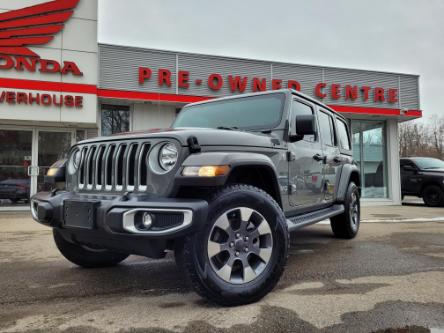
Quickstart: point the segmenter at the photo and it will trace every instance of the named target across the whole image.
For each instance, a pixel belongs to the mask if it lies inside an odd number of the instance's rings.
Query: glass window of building
[[[76,133],[76,142],[78,142],[86,139],[86,131],[84,130],[77,130]]]
[[[4,205],[19,204],[26,204],[29,200],[30,194],[31,178],[28,174],[28,167],[31,166],[32,154],[32,131],[20,130],[0,130],[0,207]]]
[[[384,121],[352,121],[353,145],[353,156],[360,169],[361,173],[362,198],[388,198],[387,164],[386,143],[386,127]]]
[[[101,133],[105,136],[115,134],[115,133],[126,132],[130,130],[130,110],[129,106],[115,105],[101,105]]]

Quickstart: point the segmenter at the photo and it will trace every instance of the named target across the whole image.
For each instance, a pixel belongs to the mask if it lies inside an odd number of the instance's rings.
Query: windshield
[[[414,161],[418,166],[421,169],[444,169],[444,161],[434,158],[415,158]]]
[[[259,95],[232,99],[223,100],[195,105],[184,108],[179,114],[172,128],[185,127],[222,128],[247,129],[254,129],[261,130],[274,128],[280,123],[284,106],[285,98],[285,93],[276,93],[272,94]]]

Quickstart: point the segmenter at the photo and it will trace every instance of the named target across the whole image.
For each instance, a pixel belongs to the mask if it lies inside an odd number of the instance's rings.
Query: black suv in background
[[[329,218],[333,232],[337,237],[350,239],[357,235],[360,222],[360,179],[358,167],[353,164],[349,128],[346,119],[325,105],[296,91],[282,90],[216,99],[184,106],[170,130],[129,133],[83,141],[72,147],[65,166],[48,170],[57,182],[66,181],[65,190],[38,193],[32,199],[32,213],[35,220],[52,227],[56,246],[69,261],[84,267],[99,267],[116,265],[132,253],[161,259],[167,251],[174,251],[177,262],[184,270],[198,293],[217,303],[231,305],[250,303],[266,295],[277,283],[284,269],[288,254],[289,233],[307,225]]]
[[[408,195],[422,197],[426,205],[431,207],[444,206],[444,161],[436,158],[420,157],[411,157],[407,158],[401,158],[400,162],[401,172],[401,182],[402,196]]]

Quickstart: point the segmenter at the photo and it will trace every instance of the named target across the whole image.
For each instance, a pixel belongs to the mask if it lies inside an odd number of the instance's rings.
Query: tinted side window
[[[333,122],[333,118],[327,114],[323,112],[319,112],[318,118],[319,122],[320,131],[323,141],[324,145],[335,146],[335,139]]]
[[[338,119],[337,120],[337,127],[340,144],[343,149],[347,150],[351,150],[350,142],[346,124],[342,120]]]
[[[293,120],[296,116],[305,115],[313,115],[314,113],[313,108],[308,105],[300,102],[296,100],[294,100],[292,107]],[[316,139],[315,135],[307,135],[303,137],[305,141],[313,142],[317,140]]]

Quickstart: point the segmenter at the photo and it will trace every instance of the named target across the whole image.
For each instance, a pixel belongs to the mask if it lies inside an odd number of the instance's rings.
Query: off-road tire
[[[281,208],[272,197],[261,189],[249,185],[239,184],[227,186],[215,193],[209,201],[209,211],[206,225],[198,232],[185,238],[179,247],[175,250],[176,261],[181,268],[185,270],[186,274],[194,289],[199,295],[215,303],[226,306],[231,306],[251,303],[259,300],[272,290],[279,280],[284,270],[288,255],[289,241],[289,235],[285,217]],[[231,209],[235,210],[239,207],[246,207],[254,210],[261,214],[269,224],[272,237],[272,244],[271,255],[268,262],[263,270],[256,278],[251,281],[239,284],[232,284],[222,279],[211,266],[207,248],[207,243],[217,219]]]
[[[354,238],[357,234],[359,230],[360,222],[360,203],[359,190],[357,186],[354,182],[350,182],[347,191],[344,204],[345,208],[345,211],[339,215],[335,216],[330,219],[331,228],[334,234],[337,238],[350,239]],[[356,204],[358,206],[353,206]]]
[[[444,206],[444,194],[441,188],[437,185],[427,185],[422,192],[422,197],[425,204],[430,207],[437,207]]]
[[[117,253],[105,250],[93,250],[68,241],[61,235],[57,229],[53,229],[53,235],[56,246],[64,257],[71,262],[79,266],[86,268],[96,268],[111,267],[116,265],[127,258],[128,254]]]

